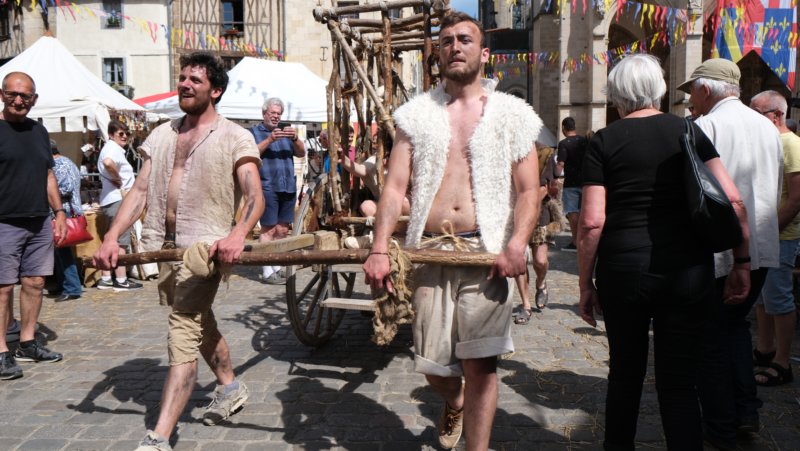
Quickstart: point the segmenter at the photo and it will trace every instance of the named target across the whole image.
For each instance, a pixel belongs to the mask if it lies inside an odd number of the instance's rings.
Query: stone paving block
[[[288,451],[286,450],[296,449],[284,443],[265,443],[251,443],[246,445],[242,450],[249,451]],[[230,446],[224,443],[220,443],[218,448],[215,443],[214,446],[204,445],[199,449],[202,451],[230,451]]]
[[[81,424],[94,425],[106,423],[116,418],[115,415],[109,412],[103,412],[93,411],[90,413],[82,414],[75,414],[65,420],[67,423],[74,424]]]
[[[116,449],[112,447],[113,441],[93,440],[71,440],[63,450],[64,451],[98,451],[112,449]],[[132,448],[124,448],[127,449],[134,449]]]
[[[194,441],[189,440],[185,441],[183,440],[178,441],[173,447],[173,451],[191,451],[197,449],[198,443]]]
[[[15,449],[18,451],[49,451],[62,449],[64,447],[68,444],[68,440],[64,439],[51,438],[49,439],[41,439],[38,438],[34,439],[30,439],[23,442]]]
[[[36,411],[29,414],[22,414],[18,420],[21,424],[36,425],[57,424],[66,420],[74,415],[74,412],[63,410],[61,411],[47,411],[49,412]]]
[[[76,438],[87,440],[96,439],[116,439],[120,437],[120,431],[117,426],[109,425],[100,425],[98,426],[87,426]],[[144,431],[142,427],[142,436],[144,436]]]
[[[120,440],[113,442],[111,446],[107,449],[112,450],[131,450],[136,448],[144,437],[146,433],[144,430],[137,432],[135,438],[128,438],[124,440]]]
[[[77,436],[82,432],[84,428],[76,425],[60,424],[48,424],[37,428],[30,436],[32,438],[52,438],[56,437],[69,439]]]
[[[31,436],[39,427],[25,424],[13,424],[5,423],[0,429],[0,438],[3,438],[3,442],[7,439],[25,439]]]

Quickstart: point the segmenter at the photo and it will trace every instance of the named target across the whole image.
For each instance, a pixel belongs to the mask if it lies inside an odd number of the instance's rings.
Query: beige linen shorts
[[[415,267],[413,283],[415,287],[413,302],[416,315],[413,325],[415,352],[415,371],[425,374],[446,377],[458,377],[464,374],[460,360],[493,357],[514,351],[510,332],[512,304],[509,300],[509,281],[505,278],[487,279],[489,267],[459,267],[425,264]],[[479,238],[456,238],[467,247],[464,251],[479,252],[485,251]],[[431,249],[454,250],[454,244],[452,240],[422,243],[420,248]]]
[[[219,335],[215,318],[211,308],[218,289],[221,278],[221,274],[217,271],[207,278],[195,275],[185,267],[182,262],[160,263],[158,285],[160,304],[173,307],[169,319],[168,348],[170,366],[197,361],[200,346],[204,336],[208,339]]]

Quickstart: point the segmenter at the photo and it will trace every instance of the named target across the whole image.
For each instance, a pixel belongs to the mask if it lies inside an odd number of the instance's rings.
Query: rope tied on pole
[[[390,240],[388,255],[391,270],[390,275],[394,289],[391,293],[385,290],[382,294],[375,298],[375,314],[373,318],[373,324],[374,334],[371,341],[381,346],[390,344],[396,335],[399,325],[412,323],[415,316],[411,299],[413,292],[411,288],[412,263],[409,257],[401,248],[396,240]]]

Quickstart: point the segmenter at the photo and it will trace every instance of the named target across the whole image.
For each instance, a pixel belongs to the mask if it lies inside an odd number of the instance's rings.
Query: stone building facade
[[[531,65],[529,61],[522,61],[523,71],[515,71],[513,63],[494,65],[493,70],[511,74],[500,81],[499,88],[513,93],[521,83],[527,82],[526,97],[542,118],[548,128],[558,136],[562,119],[568,116],[575,118],[579,131],[597,130],[618,117],[616,111],[608,105],[603,90],[606,83],[609,66],[603,62],[583,60],[579,69],[564,69],[576,59],[597,54],[628,44],[649,40],[654,31],[647,23],[641,24],[628,15],[616,15],[617,0],[609,2],[609,14],[605,10],[605,3],[588,0],[586,12],[581,6],[572,10],[570,1],[559,5],[559,0],[536,0],[529,2],[514,0],[482,0],[480,4],[481,21],[488,30],[490,36],[498,30],[501,34],[522,25],[527,36],[528,47],[519,47],[518,53],[558,55]],[[701,3],[691,5],[689,17],[692,22],[685,39],[667,47],[657,45],[650,51],[661,58],[665,70],[669,93],[662,106],[663,110],[683,115],[686,107],[686,96],[675,89],[703,59],[703,31]],[[673,7],[668,0],[657,0],[651,4]],[[492,48],[496,41],[489,44],[494,52],[504,52],[504,49]],[[521,6],[526,8],[525,12],[513,11]],[[525,21],[518,20],[521,14]],[[695,17],[691,11],[699,12]]]
[[[578,0],[574,12],[571,2],[560,2],[562,7],[558,8],[559,0],[480,0],[479,7],[480,19],[491,35],[515,28],[513,8],[524,7],[527,19],[524,23],[529,40],[528,50],[518,50],[532,53],[557,54],[557,58],[546,63],[528,64],[527,71],[522,77],[505,77],[499,84],[500,89],[514,93],[519,91],[518,87],[523,81],[527,82],[526,97],[541,116],[548,127],[558,136],[562,119],[568,116],[575,117],[579,132],[599,129],[619,117],[615,109],[609,105],[603,92],[610,66],[605,61],[585,60],[578,70],[564,69],[581,55],[591,56],[636,43],[646,43],[649,52],[660,59],[665,72],[668,90],[661,107],[662,111],[669,112],[682,116],[687,114],[688,96],[676,87],[689,76],[696,66],[711,55],[712,37],[703,20],[716,10],[716,0],[690,0],[686,3],[669,0],[650,0],[646,2],[630,3],[680,9],[687,12],[681,26],[686,27],[680,38],[668,43],[652,40],[653,35],[664,32],[650,21],[632,13],[629,4],[617,15],[618,0],[602,1],[585,0],[586,12],[582,0]],[[750,54],[738,63],[742,72],[742,98],[746,103],[752,95],[764,89],[776,89],[789,97],[793,95],[755,54]],[[493,70],[511,72],[514,66],[509,64],[498,64]],[[497,42],[490,42],[493,52],[504,52],[503,47],[492,47]]]
[[[35,14],[33,9],[30,4],[22,4],[18,5],[13,2],[6,2],[0,5],[0,64],[4,63],[23,51],[34,42],[40,36],[46,31],[46,24],[38,14]]]
[[[4,63],[22,52],[43,36],[55,37],[82,63],[94,74],[130,97],[155,94],[169,90],[168,66],[168,45],[161,29],[157,30],[159,39],[155,39],[138,24],[140,19],[162,24],[168,21],[166,4],[161,0],[143,0],[127,3],[122,0],[113,2],[119,9],[118,14],[112,18],[102,15],[109,3],[101,0],[76,0],[69,5],[49,6],[44,10],[40,8],[38,2],[24,1],[18,3],[10,1],[0,6],[0,63]]]

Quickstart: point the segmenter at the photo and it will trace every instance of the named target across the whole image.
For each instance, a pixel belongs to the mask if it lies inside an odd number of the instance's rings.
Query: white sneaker
[[[141,441],[139,445],[135,451],[173,451],[167,440],[161,437],[153,431],[148,430],[145,438]]]

